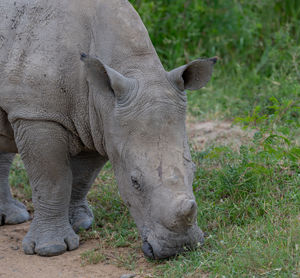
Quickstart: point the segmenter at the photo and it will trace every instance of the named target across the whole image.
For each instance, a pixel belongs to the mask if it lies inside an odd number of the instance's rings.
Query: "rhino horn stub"
[[[87,77],[88,81],[96,84],[98,83],[101,88],[104,80],[104,84],[107,84],[113,92],[116,98],[119,100],[123,99],[127,94],[131,93],[137,85],[137,81],[134,79],[128,78],[123,75],[110,67],[97,58],[88,55],[82,52],[80,55],[81,62],[82,60],[86,66],[88,75]]]
[[[197,205],[195,201],[187,199],[182,201],[178,208],[177,215],[180,219],[182,219],[185,223],[189,225],[194,223],[196,215],[197,215]]]

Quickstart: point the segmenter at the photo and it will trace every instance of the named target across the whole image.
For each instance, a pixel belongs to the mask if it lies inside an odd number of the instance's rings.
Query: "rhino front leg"
[[[106,163],[107,159],[102,157],[97,153],[82,153],[77,156],[71,158],[71,162],[73,177],[73,182],[71,199],[69,212],[69,216],[70,222],[75,232],[77,232],[81,229],[87,229],[91,227],[93,220],[93,214],[88,204],[86,196],[90,188],[102,167]]]
[[[27,171],[32,189],[32,198],[35,210],[34,217],[29,230],[23,241],[23,249],[26,254],[32,254],[36,253],[42,256],[53,256],[61,254],[68,250],[76,249],[79,245],[79,238],[73,230],[69,222],[69,206],[71,193],[72,177],[72,173],[69,160],[68,137],[67,131],[61,126],[53,122],[44,122],[20,120],[13,125],[17,145]]]
[[[0,225],[9,224],[17,224],[22,223],[29,220],[30,216],[26,209],[26,207],[21,203],[13,198],[11,194],[8,179],[10,167],[13,160],[15,154],[5,153],[0,153]]]

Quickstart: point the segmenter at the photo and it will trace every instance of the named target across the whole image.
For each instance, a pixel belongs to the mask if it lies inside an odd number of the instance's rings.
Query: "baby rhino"
[[[192,188],[194,166],[192,162],[187,140],[185,122],[187,101],[185,90],[196,90],[202,87],[209,81],[216,58],[196,60],[169,72],[165,71],[150,40],[149,36],[139,16],[127,0],[34,0],[0,0],[0,215],[1,225],[21,223],[28,220],[29,216],[24,205],[13,199],[8,184],[9,169],[15,153],[19,153],[25,165],[32,189],[32,198],[35,210],[30,229],[22,242],[25,254],[37,254],[43,256],[54,256],[79,247],[79,237],[75,234],[80,228],[89,229],[94,217],[88,206],[86,196],[95,178],[105,163],[109,160],[113,167],[121,195],[133,218],[141,235],[143,252],[147,257],[155,259],[165,258],[194,247],[203,241],[203,235],[196,222],[197,208]]]

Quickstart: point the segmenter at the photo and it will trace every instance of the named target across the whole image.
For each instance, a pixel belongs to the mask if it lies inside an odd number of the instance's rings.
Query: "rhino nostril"
[[[145,256],[151,259],[155,259],[155,258],[152,246],[146,241],[144,243],[143,241],[142,250]]]
[[[189,201],[190,205],[189,203],[190,207],[191,212],[192,211],[195,210],[197,206],[195,201]]]

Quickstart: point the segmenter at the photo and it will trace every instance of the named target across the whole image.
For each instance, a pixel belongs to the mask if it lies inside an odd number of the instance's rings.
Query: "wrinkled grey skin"
[[[23,241],[23,248],[26,254],[38,254],[44,256],[53,256],[78,247],[79,239],[75,232],[82,228],[89,228],[94,218],[87,204],[86,195],[97,174],[109,159],[113,166],[121,195],[136,223],[143,241],[143,250],[146,256],[157,259],[172,256],[182,251],[187,247],[193,248],[204,238],[197,225],[196,216],[197,208],[192,190],[193,168],[185,131],[186,100],[185,89],[199,89],[209,81],[215,59],[197,60],[170,72],[165,71],[154,49],[147,32],[137,13],[126,0],[30,0],[0,0],[0,214],[1,224],[17,224],[28,220],[29,216],[24,206],[12,198],[8,183],[9,168],[15,153],[20,153],[30,179],[35,213],[30,229]]]

